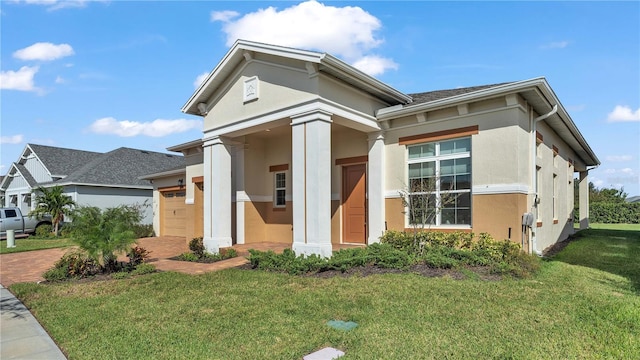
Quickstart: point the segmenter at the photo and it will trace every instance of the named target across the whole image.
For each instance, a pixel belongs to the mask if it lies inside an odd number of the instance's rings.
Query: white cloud
[[[0,137],[0,144],[19,144],[23,142],[24,138],[25,137],[21,134],[17,134],[17,135],[8,136],[4,136]]]
[[[58,44],[58,45],[46,42],[39,42],[23,49],[18,50],[13,53],[13,57],[22,60],[31,60],[50,61],[75,54],[73,48],[68,44]]]
[[[606,174],[612,174],[616,173],[616,170],[614,169],[607,169],[603,172]]]
[[[60,76],[57,76],[55,80],[55,83],[60,84],[62,84],[66,82],[65,79]]]
[[[39,68],[38,66],[31,67],[25,66],[16,71],[0,71],[0,89],[14,90],[27,91],[40,91],[40,89],[34,86],[34,75],[38,72]]]
[[[617,105],[612,112],[608,114],[607,121],[610,122],[631,122],[640,121],[640,107],[635,112],[629,106],[625,106]]]
[[[606,160],[612,162],[622,162],[629,161],[633,159],[633,156],[629,155],[612,155],[606,157]]]
[[[629,168],[624,168],[620,170],[620,172],[625,174],[632,175],[634,173],[633,169]]]
[[[361,58],[353,63],[354,67],[368,74],[373,76],[382,74],[385,70],[390,69],[397,70],[398,66],[393,60],[373,55],[369,55]]]
[[[211,12],[211,21],[216,21],[229,22],[231,19],[236,17],[240,15],[239,13],[235,11],[226,10],[224,11],[215,11]]]
[[[338,7],[325,5],[312,0],[279,10],[273,6],[240,16],[236,13],[228,11],[214,12],[211,16],[212,21],[223,22],[222,29],[226,36],[226,46],[231,46],[237,39],[241,39],[297,48],[317,50],[335,55],[352,64],[360,64],[362,70],[371,74],[380,74],[389,69],[397,69],[398,65],[392,60],[373,55],[369,52],[383,44],[383,40],[375,35],[383,27],[380,20],[359,7],[353,6]]]
[[[559,49],[566,48],[569,44],[569,42],[567,41],[559,41],[557,42],[552,42],[541,46],[542,49]]]
[[[108,0],[21,0],[15,0],[14,2],[20,3],[20,2],[31,5],[41,5],[46,6],[48,11],[53,11],[66,8],[82,8],[86,7],[88,3],[93,2],[108,2]]]
[[[209,74],[209,72],[204,72],[196,77],[195,81],[193,82],[194,88],[196,88],[197,89],[203,82]]]
[[[159,119],[149,122],[140,122],[125,120],[119,121],[111,117],[106,117],[95,121],[89,128],[90,131],[99,134],[109,134],[124,137],[129,137],[141,135],[153,137],[161,137],[194,129],[202,129],[203,123],[199,120],[193,120],[179,119],[171,120]]]

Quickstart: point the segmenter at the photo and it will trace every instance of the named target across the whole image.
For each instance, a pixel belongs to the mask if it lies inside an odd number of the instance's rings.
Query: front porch
[[[306,114],[287,118],[233,132],[204,141],[204,241],[207,251],[215,253],[221,248],[238,245],[254,246],[264,242],[290,247],[298,254],[315,254],[330,257],[336,246],[363,245],[378,242],[385,229],[384,182],[384,139],[374,127],[356,126],[344,118],[321,111],[315,111]]]

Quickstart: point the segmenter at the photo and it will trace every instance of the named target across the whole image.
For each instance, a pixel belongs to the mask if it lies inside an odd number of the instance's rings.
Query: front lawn
[[[343,359],[519,358],[640,358],[640,275],[639,260],[640,232],[600,230],[587,231],[552,259],[544,262],[542,269],[535,277],[525,280],[482,281],[472,275],[467,279],[429,278],[413,274],[393,274],[324,278],[235,269],[194,276],[172,273],[159,273],[121,280],[82,283],[38,284],[14,284],[10,288],[30,309],[71,359],[114,358],[149,359],[246,359],[251,358],[296,359],[329,345],[347,352]],[[348,333],[330,328],[325,323],[333,319],[358,322],[358,327]]]
[[[15,243],[16,247],[12,248],[7,248],[7,243],[6,239],[1,241],[0,250],[0,254],[12,253],[45,249],[67,247],[75,245],[71,240],[67,238],[47,239],[36,239],[29,237],[30,238],[15,239]]]

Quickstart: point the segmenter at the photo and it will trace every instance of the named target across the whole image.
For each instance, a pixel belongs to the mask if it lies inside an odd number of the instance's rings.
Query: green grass
[[[15,239],[15,243],[16,247],[12,248],[7,248],[7,240],[1,240],[0,250],[0,254],[14,253],[28,251],[56,248],[67,247],[75,245],[71,240],[67,238],[57,239],[36,239],[29,237],[30,238]]]
[[[617,230],[621,230],[640,231],[640,224],[607,224],[596,223],[588,225],[593,229],[598,229]]]
[[[10,288],[30,309],[71,359],[114,358],[147,359],[245,359],[249,358],[296,359],[329,345],[346,351],[346,359],[516,358],[520,359],[593,358],[640,359],[640,298],[638,289],[640,232],[593,229],[585,232],[554,258],[544,262],[541,273],[529,280],[482,281],[473,276],[464,281],[445,278],[426,278],[412,274],[389,274],[364,277],[338,277],[326,279],[235,269],[195,276],[172,273],[159,273],[127,279],[88,283],[34,284],[14,284]],[[329,328],[325,323],[332,319],[358,322],[358,327],[348,333]]]

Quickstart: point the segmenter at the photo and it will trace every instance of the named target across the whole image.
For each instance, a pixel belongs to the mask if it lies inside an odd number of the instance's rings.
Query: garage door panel
[[[168,236],[184,236],[186,228],[185,224],[186,222],[186,208],[185,201],[186,193],[183,191],[170,191],[162,192],[161,217],[161,235]]]

